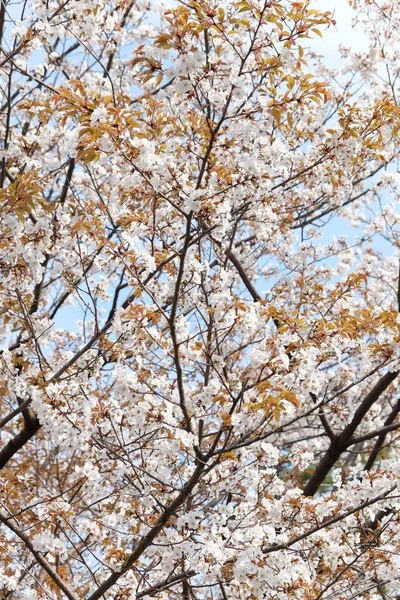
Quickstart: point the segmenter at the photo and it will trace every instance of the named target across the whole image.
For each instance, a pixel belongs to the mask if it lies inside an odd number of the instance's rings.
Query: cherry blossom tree
[[[312,51],[312,41],[341,18],[316,9],[312,0],[179,0],[169,3],[140,0],[1,0],[0,330],[0,598],[11,600],[138,600],[142,598],[212,600],[390,600],[400,597],[400,314],[399,255],[400,3],[381,0],[351,0],[370,43],[364,54],[341,48],[342,68],[334,70]]]

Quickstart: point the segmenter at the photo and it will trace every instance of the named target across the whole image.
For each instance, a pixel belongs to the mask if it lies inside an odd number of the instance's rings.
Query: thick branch
[[[99,600],[134,564],[151,544],[164,527],[171,517],[187,499],[198,482],[205,467],[205,463],[199,462],[192,476],[187,482],[173,502],[171,502],[158,520],[156,524],[135,546],[129,558],[121,570],[115,572],[104,581],[98,588],[87,600]]]
[[[354,445],[362,443],[362,442],[370,440],[378,436],[383,436],[383,438],[389,433],[394,431],[400,428],[400,423],[395,423],[393,424],[387,425],[379,429],[371,431],[365,434],[351,440],[350,439],[349,446]]]
[[[75,168],[75,159],[71,158],[62,190],[59,202],[62,206],[64,204],[67,197],[68,190],[70,186],[72,178],[73,173]]]
[[[0,471],[7,463],[37,432],[41,426],[36,416],[32,416],[32,418],[25,420],[25,425],[21,432],[16,435],[13,439],[9,441],[6,445],[0,452]]]
[[[345,512],[318,525],[304,533],[293,538],[286,543],[273,545],[268,547],[263,550],[264,555],[280,550],[285,550],[289,548],[300,541],[321,530],[347,518],[347,517],[384,499],[393,491],[398,487],[394,485],[387,491]]]
[[[388,427],[390,427],[395,419],[398,415],[400,411],[400,398],[395,405],[393,409],[387,418],[384,423],[384,427],[381,431],[372,451],[369,456],[364,468],[365,470],[369,471],[373,466],[378,455],[384,444],[387,433],[389,433]],[[392,430],[400,426],[400,424],[395,424]]]
[[[321,459],[314,472],[304,489],[304,496],[312,496],[316,493],[331,469],[339,458],[344,450],[351,444],[354,433],[374,403],[376,402],[398,375],[398,372],[389,372],[382,376],[360,404],[356,411],[352,420],[344,429],[341,434],[332,440],[327,451]]]

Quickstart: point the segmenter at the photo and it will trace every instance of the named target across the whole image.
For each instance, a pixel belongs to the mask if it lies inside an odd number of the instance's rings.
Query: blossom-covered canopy
[[[1,599],[138,600],[142,598],[202,600],[385,600],[398,598],[400,558],[400,448],[399,187],[400,2],[355,0],[350,3],[371,44],[363,54],[342,47],[342,70],[334,70],[312,51],[312,39],[340,23],[340,16],[317,10],[312,0],[181,0],[168,3],[143,0],[33,0],[32,4],[0,2],[1,149],[0,186],[0,594]]]

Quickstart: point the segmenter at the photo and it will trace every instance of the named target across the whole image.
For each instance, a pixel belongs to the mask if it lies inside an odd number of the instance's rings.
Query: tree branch
[[[156,524],[135,546],[130,556],[121,570],[115,572],[107,578],[87,600],[98,600],[129,570],[142,554],[151,544],[164,527],[170,518],[185,501],[188,497],[200,479],[205,467],[205,462],[198,462],[197,466],[194,472],[174,501],[171,502],[158,520]]]
[[[7,527],[20,539],[35,558],[38,563],[60,589],[66,595],[69,600],[80,600],[79,598],[61,578],[55,570],[41,553],[35,550],[32,543],[26,534],[16,525],[10,522],[6,516],[0,513],[0,521]]]
[[[322,457],[313,474],[306,485],[303,492],[305,496],[313,496],[318,490],[323,481],[342,453],[350,444],[354,433],[371,407],[376,402],[398,375],[398,372],[389,372],[381,377],[372,389],[366,396],[357,409],[351,421],[344,429],[341,434],[332,440],[324,456]]]

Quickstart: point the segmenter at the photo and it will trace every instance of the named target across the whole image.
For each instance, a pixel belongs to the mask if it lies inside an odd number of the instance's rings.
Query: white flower
[[[104,135],[99,139],[99,144],[102,150],[106,152],[109,152],[113,147],[113,145],[111,141],[108,136]]]
[[[275,465],[279,462],[280,454],[278,449],[274,447],[271,443],[261,442],[260,446],[264,453],[264,457],[262,461],[263,466],[271,466]]]
[[[55,550],[60,551],[65,550],[65,545],[61,539],[52,535],[49,530],[45,532],[35,535],[33,539],[33,545],[34,549],[40,552],[47,552]]]
[[[17,37],[17,36],[21,37],[25,36],[28,30],[26,26],[21,22],[23,21],[17,21],[16,25],[14,27],[11,32],[11,36],[13,37]]]
[[[96,121],[101,121],[99,122],[106,120],[108,113],[107,109],[103,106],[100,106],[94,110],[91,115],[90,122],[92,126],[94,125]]]
[[[189,79],[178,79],[174,84],[175,90],[179,93],[185,93],[191,90],[192,89],[192,85]]]
[[[198,190],[194,190],[185,201],[185,205],[184,206],[186,211],[190,212],[191,211],[198,212],[201,208],[201,201],[197,199],[205,192],[200,189]]]

